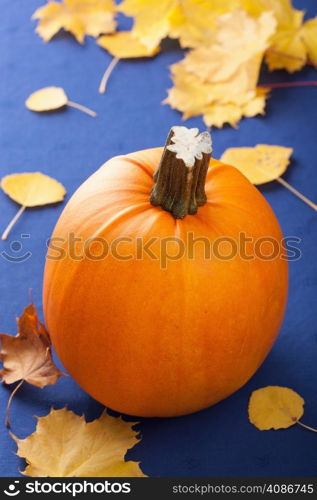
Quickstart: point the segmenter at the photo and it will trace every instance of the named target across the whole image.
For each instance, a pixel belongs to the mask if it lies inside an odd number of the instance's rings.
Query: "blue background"
[[[161,104],[171,83],[167,66],[183,57],[176,43],[165,43],[163,52],[153,59],[120,62],[110,80],[107,95],[100,96],[97,91],[101,76],[111,59],[91,38],[81,47],[71,35],[63,33],[46,45],[34,32],[35,24],[30,18],[35,9],[45,2],[38,0],[1,0],[0,60],[1,68],[0,122],[1,176],[12,173],[38,170],[55,177],[65,185],[69,197],[80,184],[106,160],[114,155],[162,145],[171,125],[182,123],[180,114]],[[317,331],[316,213],[277,183],[272,182],[260,189],[274,209],[286,236],[294,235],[301,238],[302,259],[290,264],[290,282],[288,308],[279,338],[266,361],[250,382],[233,396],[211,408],[189,416],[171,419],[141,419],[140,428],[144,439],[127,455],[132,459],[142,462],[143,471],[150,476],[313,476],[317,473],[317,435],[296,426],[287,430],[260,432],[248,422],[247,407],[249,396],[253,389],[272,384],[292,387],[306,399],[304,422],[317,427]],[[294,147],[294,158],[284,178],[309,197],[317,201],[316,161],[317,87],[274,90],[267,104],[267,116],[242,120],[237,130],[228,127],[213,132],[214,156],[219,157],[228,146],[252,146],[260,142]],[[41,291],[46,242],[63,208],[62,204],[27,211],[13,230],[7,242],[0,242],[0,330],[6,333],[16,334],[15,318],[29,302],[29,288],[41,315]],[[52,405],[58,409],[65,406],[90,420],[100,416],[103,407],[83,392],[70,377],[64,377],[54,386],[42,390],[25,384],[13,402],[11,416],[13,433],[23,438],[34,431],[36,422],[33,415],[44,416]],[[24,101],[32,91],[50,85],[63,86],[71,100],[87,105],[99,113],[95,119],[71,108],[48,114],[34,114],[25,108]],[[15,455],[16,447],[2,424],[10,389],[0,386],[0,475],[17,476],[24,467],[24,462]],[[290,76],[285,72],[263,73],[260,81],[316,80],[316,70],[308,67],[299,73]],[[0,226],[1,232],[19,207],[0,191]],[[309,16],[317,15],[316,0],[297,0],[295,6],[306,9]],[[15,258],[32,251],[32,256],[24,263],[9,262],[2,256],[4,251]],[[187,125],[205,128],[200,118],[188,120]],[[22,243],[24,248],[18,252],[16,245],[10,246],[15,241]],[[120,28],[128,23],[120,18]],[[24,233],[30,233],[30,238],[21,238]]]

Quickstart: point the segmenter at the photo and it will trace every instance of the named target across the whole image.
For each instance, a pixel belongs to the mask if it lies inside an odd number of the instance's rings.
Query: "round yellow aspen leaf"
[[[232,165],[242,172],[253,184],[258,185],[275,180],[281,176],[287,169],[293,149],[286,147],[261,144],[254,147],[228,148],[223,154],[220,159],[223,162]]]
[[[5,177],[1,180],[1,188],[7,195],[17,203],[21,205],[20,209],[10,222],[3,233],[0,239],[5,240],[14,225],[27,207],[32,207],[55,203],[63,200],[66,193],[64,186],[53,178],[39,172],[28,173],[12,174]]]
[[[249,402],[248,412],[250,422],[260,430],[279,429],[285,429],[297,423],[304,413],[303,407],[305,402],[301,396],[291,389],[285,387],[275,386],[270,386],[256,390],[252,393]]]
[[[1,187],[6,194],[17,203],[26,207],[31,207],[55,203],[63,200],[66,191],[63,185],[56,180],[46,175],[39,172],[26,173],[14,174],[6,176],[1,180]]]
[[[59,109],[67,105],[77,109],[91,116],[92,117],[96,117],[96,112],[78,103],[69,100],[64,90],[60,87],[49,86],[38,90],[31,94],[25,102],[26,107],[32,111],[39,112],[51,111]]]
[[[58,109],[68,104],[68,98],[66,94],[62,88],[52,86],[50,87],[43,88],[31,94],[25,103],[27,108],[33,111],[40,112],[48,111]]]

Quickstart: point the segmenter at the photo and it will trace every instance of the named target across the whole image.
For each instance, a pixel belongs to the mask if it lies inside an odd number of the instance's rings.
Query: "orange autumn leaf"
[[[36,31],[46,42],[62,29],[71,32],[79,43],[83,43],[86,34],[95,38],[104,33],[114,33],[116,26],[114,18],[115,12],[115,5],[113,0],[64,0],[60,2],[50,1],[45,5],[39,8],[33,14],[32,19],[38,19],[39,21]]]
[[[43,323],[39,321],[35,305],[31,304],[25,308],[22,315],[17,319],[18,333],[15,337],[2,333],[0,335],[0,359],[3,365],[0,374],[3,383],[10,384],[20,381],[19,385],[13,391],[9,400],[8,411],[13,396],[17,389],[25,382],[40,388],[55,384],[61,375],[65,375],[54,364],[51,351],[51,341]],[[8,421],[8,412],[7,413],[7,423]]]

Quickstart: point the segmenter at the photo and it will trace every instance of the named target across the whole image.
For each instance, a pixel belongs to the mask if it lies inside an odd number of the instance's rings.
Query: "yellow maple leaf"
[[[292,15],[293,9],[291,1],[292,0],[241,0],[241,8],[254,17],[258,17],[261,13],[265,11],[269,11],[273,13],[278,23],[285,22],[285,19]]]
[[[303,25],[302,32],[302,37],[306,47],[307,55],[310,61],[317,67],[317,16],[314,18],[309,20]]]
[[[239,6],[241,0],[125,0],[119,5],[119,10],[129,16],[134,17],[134,31],[136,36],[149,48],[153,48],[159,45],[160,41],[167,36],[174,38],[179,38],[182,46],[187,47],[193,47],[212,40],[214,35],[215,19],[215,15],[225,12]]]
[[[202,115],[207,126],[211,126],[222,127],[226,122],[234,127],[243,116],[250,117],[260,114],[264,114],[265,103],[269,90],[264,88],[254,88],[250,83],[250,79],[246,68],[242,71],[238,72],[230,79],[224,82],[214,83],[204,82],[198,77],[192,73],[188,72],[180,62],[171,67],[174,87],[168,90],[168,97],[162,102],[170,104],[173,109],[177,109],[183,113],[183,119],[187,119],[193,116]]]
[[[11,221],[2,235],[2,240],[6,239],[13,226],[26,208],[45,205],[59,202],[63,200],[66,193],[64,186],[56,180],[46,175],[39,172],[31,172],[29,173],[12,174],[2,178],[1,183],[2,190],[12,199],[17,203],[21,205],[20,209]]]
[[[237,124],[243,117],[253,117],[257,115],[263,115],[264,113],[267,93],[267,89],[258,88],[253,96],[245,102],[239,104],[235,103],[213,103],[205,108],[203,114],[203,118],[206,125],[210,127],[215,126],[221,128],[227,123],[235,128]]]
[[[59,410],[51,409],[50,413],[46,416],[38,418],[36,430],[33,434],[22,440],[12,435],[18,446],[17,454],[26,460],[28,464],[23,474],[33,477],[145,477],[139,466],[138,462],[124,460],[127,450],[133,447],[140,440],[136,437],[137,432],[132,429],[136,422],[130,423],[124,421],[120,418],[115,418],[104,412],[101,417],[87,424],[83,416],[79,416],[64,408]]]
[[[258,185],[275,180],[279,177],[286,171],[293,149],[285,147],[260,144],[254,147],[246,147],[230,148],[225,151],[221,157],[220,161],[234,166],[242,172],[253,184]]]
[[[293,8],[290,0],[251,0],[242,0],[241,6],[250,14],[257,17],[262,11],[271,11],[274,15],[277,22],[277,29],[271,40],[271,45],[268,50],[266,56],[266,61],[270,70],[279,69],[285,69],[290,72],[300,70],[307,62],[308,57],[314,65],[317,65],[317,16],[303,23],[304,12]]]
[[[46,42],[62,29],[71,32],[75,37],[79,43],[83,43],[86,34],[95,37],[105,33],[111,33],[115,31],[116,25],[114,18],[115,12],[115,5],[113,0],[62,0],[62,2],[49,1],[46,5],[37,9],[33,14],[32,19],[40,19],[36,31]]]
[[[275,35],[273,37],[270,49],[266,55],[266,61],[270,70],[279,69],[286,69],[291,72],[301,69],[306,63],[306,49],[304,41],[302,37],[303,12],[294,10],[294,11],[288,21],[280,24]]]
[[[285,429],[297,423],[304,413],[304,400],[301,396],[291,389],[285,387],[275,386],[269,386],[257,390],[253,392],[250,398],[248,410],[250,422],[260,430],[279,429]]]
[[[130,58],[149,57],[154,55],[159,52],[160,48],[158,46],[150,49],[139,40],[135,37],[131,31],[121,31],[112,35],[104,35],[98,38],[97,42],[99,46],[107,50],[111,54],[115,57],[121,59],[126,58]]]
[[[168,96],[165,102],[169,103],[173,108],[182,111],[184,119],[202,114],[207,125],[212,126],[222,127],[225,122],[234,126],[244,115],[249,117],[264,113],[265,101],[268,93],[267,89],[257,89],[256,85],[258,80],[260,67],[264,52],[269,43],[269,39],[275,29],[276,21],[271,13],[263,13],[256,20],[241,10],[237,10],[231,13],[219,16],[217,23],[218,28],[215,42],[209,46],[196,48],[189,52],[182,61],[171,66],[174,87],[168,91]]]
[[[243,64],[251,61],[251,66],[254,70],[252,85],[256,84],[263,53],[269,45],[269,39],[275,30],[276,22],[271,12],[264,12],[256,20],[241,10],[235,10],[237,11],[217,17],[217,32],[215,36],[215,42],[208,46],[202,46],[192,50],[184,60],[184,66],[186,70],[195,74],[205,81],[214,82],[226,80],[232,76],[239,68]]]
[[[39,112],[43,112],[55,110],[59,109],[67,105],[77,109],[84,112],[92,117],[96,117],[96,112],[82,105],[75,102],[69,100],[64,90],[60,87],[50,86],[38,90],[32,93],[25,102],[26,107],[32,111]]]

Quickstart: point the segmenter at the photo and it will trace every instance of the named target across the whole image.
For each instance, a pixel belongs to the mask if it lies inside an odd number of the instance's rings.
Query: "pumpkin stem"
[[[174,126],[171,129],[167,138],[160,163],[154,175],[154,185],[152,189],[150,200],[151,204],[155,206],[160,206],[165,210],[171,213],[175,219],[182,219],[188,214],[192,215],[197,213],[198,207],[204,205],[207,200],[205,192],[205,182],[209,164],[212,149],[211,135],[207,132],[199,133],[197,128],[188,129],[182,126]]]

